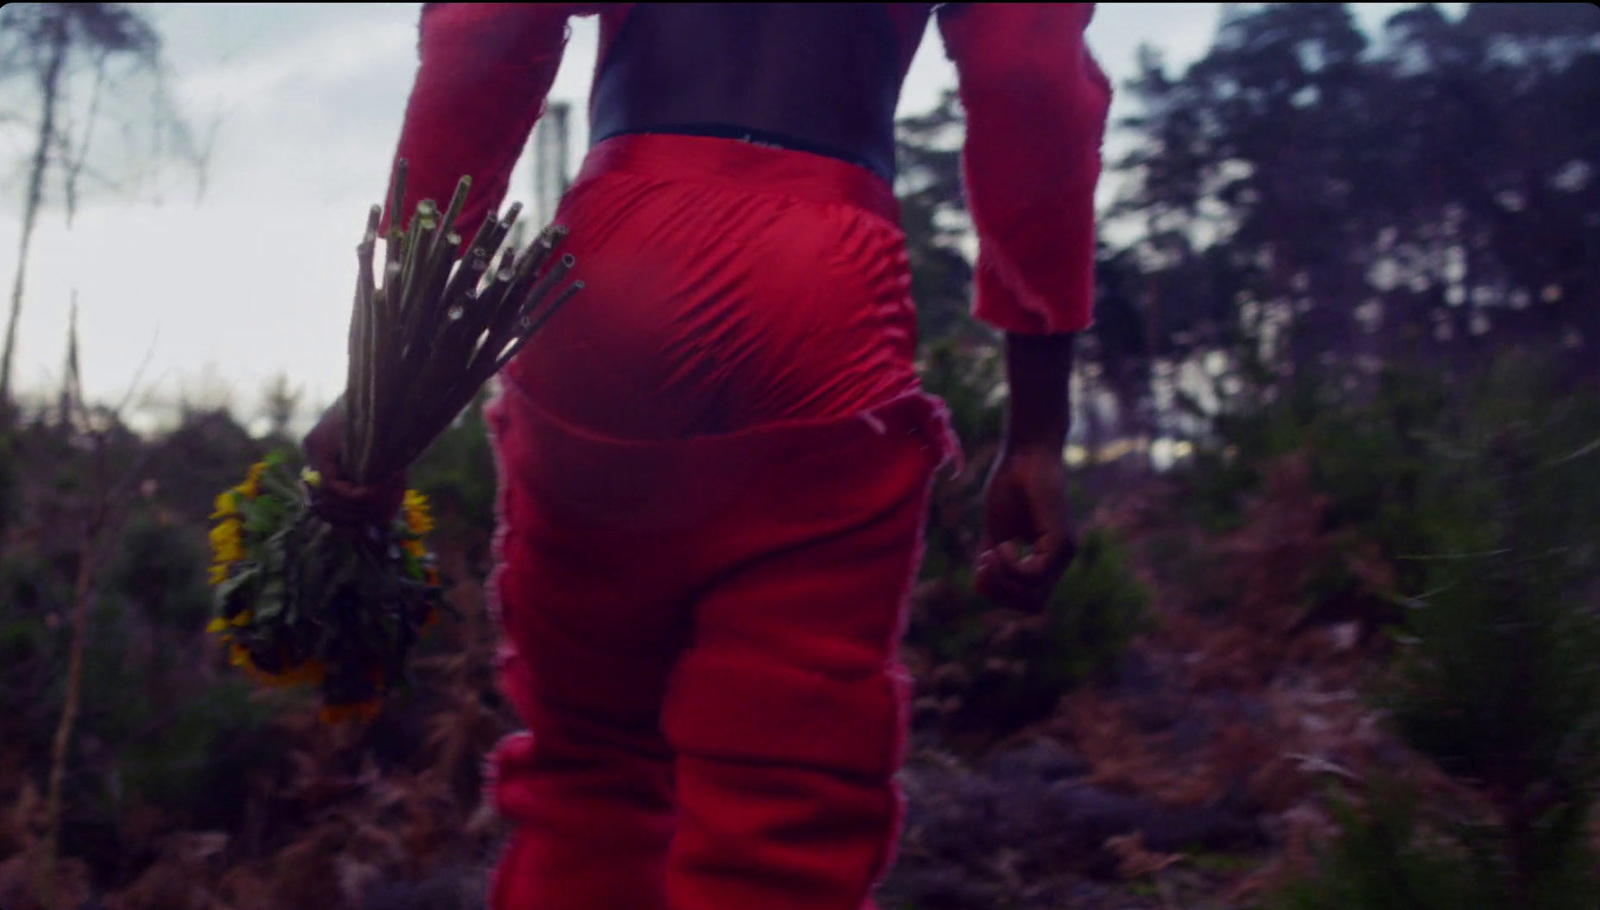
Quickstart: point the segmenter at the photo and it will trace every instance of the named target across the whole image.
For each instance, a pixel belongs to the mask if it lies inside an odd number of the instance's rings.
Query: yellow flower
[[[320,486],[322,480],[320,472],[308,467],[302,469],[301,476],[302,479],[309,487],[316,488]]]
[[[224,518],[238,514],[235,491],[229,490],[217,495],[214,504],[214,511],[210,518]]]
[[[246,484],[250,489],[253,496],[258,490],[259,481],[261,477],[267,469],[267,463],[264,461],[253,464],[247,476]]]
[[[242,560],[244,556],[240,538],[241,523],[235,519],[230,519],[220,523],[210,531],[209,538],[215,562],[220,565],[230,564]]]
[[[420,539],[411,539],[402,542],[401,547],[408,554],[418,559],[423,559],[426,555],[426,547]]]
[[[241,627],[249,624],[253,617],[252,611],[248,609],[244,609],[234,617],[230,622],[232,626]]]
[[[220,585],[228,579],[228,564],[218,564],[210,567],[209,578],[209,585],[214,586]]]
[[[426,497],[421,493],[415,490],[406,490],[403,503],[405,518],[408,528],[412,534],[425,535],[433,529],[433,523]]]
[[[207,633],[219,633],[227,630],[229,622],[219,617],[211,620],[206,629]]]
[[[230,649],[230,663],[237,667],[254,668],[254,665],[250,658],[248,650],[241,644],[237,642],[232,642]]]
[[[236,489],[247,498],[254,499],[259,493],[259,481],[267,466],[264,461],[255,463],[249,470],[245,482]]]

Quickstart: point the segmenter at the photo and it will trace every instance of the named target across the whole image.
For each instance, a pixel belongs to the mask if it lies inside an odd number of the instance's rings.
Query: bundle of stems
[[[553,254],[566,232],[549,227],[520,255],[506,243],[521,208],[514,204],[502,219],[491,212],[466,249],[454,228],[470,190],[471,178],[462,177],[444,213],[424,198],[401,229],[407,166],[401,159],[395,170],[382,266],[374,263],[382,212],[373,206],[358,251],[358,278],[350,329],[347,386],[343,398],[343,439],[331,429],[342,480],[359,488],[397,489],[398,516],[344,512],[337,518],[318,506],[317,490],[324,489],[322,474],[308,465],[297,477],[281,452],[252,467],[244,482],[218,496],[211,535],[216,612],[210,628],[226,640],[232,662],[272,685],[320,684],[330,717],[371,716],[387,693],[407,686],[407,657],[424,628],[441,608],[449,613],[437,568],[424,540],[432,525],[424,496],[395,483],[471,402],[479,390],[584,285],[564,282],[575,260]]]
[[[379,484],[399,476],[454,422],[482,387],[584,284],[578,280],[558,289],[575,263],[570,254],[551,259],[566,230],[547,226],[520,255],[505,245],[522,208],[514,203],[502,219],[491,211],[459,260],[462,239],[453,229],[470,190],[471,177],[463,176],[442,216],[433,200],[421,200],[404,231],[399,226],[404,202],[407,166],[402,158],[395,169],[380,285],[374,261],[381,219],[380,207],[372,207],[358,252],[359,273],[351,324],[342,471],[356,485]]]

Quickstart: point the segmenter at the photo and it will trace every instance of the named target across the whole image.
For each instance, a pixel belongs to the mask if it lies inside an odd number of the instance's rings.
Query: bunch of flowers
[[[216,587],[216,611],[208,630],[222,637],[232,663],[261,683],[274,686],[315,685],[324,689],[323,720],[369,719],[376,714],[384,694],[405,681],[405,657],[423,629],[446,607],[434,558],[423,542],[433,525],[425,496],[407,490],[401,514],[382,535],[369,528],[365,538],[317,519],[304,485],[317,483],[316,473],[305,468],[297,478],[282,452],[252,466],[244,482],[218,496],[213,514],[211,583]]]
[[[575,260],[549,257],[565,232],[549,227],[521,255],[503,247],[521,207],[514,204],[504,219],[490,215],[458,264],[461,238],[452,231],[471,183],[463,176],[443,217],[430,199],[419,202],[406,230],[390,228],[381,287],[372,268],[381,211],[373,206],[358,254],[360,266],[350,333],[350,365],[346,391],[335,406],[342,446],[328,478],[309,464],[296,472],[287,453],[275,453],[250,468],[243,482],[217,496],[211,534],[216,611],[209,630],[222,638],[234,663],[265,684],[320,686],[324,720],[371,719],[387,693],[407,687],[406,658],[422,632],[446,606],[435,561],[424,542],[433,525],[425,496],[407,489],[392,507],[350,501],[350,492],[394,487],[420,455],[450,425],[485,384],[583,284],[560,286]],[[390,212],[404,211],[405,163],[397,166]]]

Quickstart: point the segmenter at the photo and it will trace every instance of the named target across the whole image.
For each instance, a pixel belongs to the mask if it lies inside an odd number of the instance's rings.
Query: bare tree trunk
[[[58,9],[51,22],[50,57],[41,76],[42,112],[37,145],[30,167],[29,182],[25,200],[18,262],[13,287],[11,305],[3,352],[0,356],[0,408],[4,408],[4,428],[8,433],[14,421],[11,382],[13,354],[25,283],[25,276],[32,235],[42,200],[44,179],[50,160],[50,150],[54,136],[61,79],[69,47],[69,37],[66,13]]]
[[[145,468],[153,450],[144,446],[128,467],[113,478],[109,472],[113,434],[123,421],[122,406],[110,412],[106,428],[97,428],[83,400],[77,361],[76,309],[74,305],[70,347],[69,379],[64,388],[68,434],[80,430],[88,433],[92,443],[88,490],[83,506],[79,558],[74,580],[69,655],[62,711],[54,738],[46,799],[45,834],[41,856],[36,869],[36,887],[47,910],[61,910],[58,874],[63,793],[70,746],[83,699],[83,662],[89,631],[89,611],[97,592],[98,575],[108,555],[106,548],[116,540],[128,517],[129,489]],[[138,388],[137,378],[129,389],[123,405],[133,398]]]
[[[91,486],[83,525],[78,564],[75,575],[70,649],[62,712],[54,739],[46,802],[46,829],[43,852],[38,870],[40,892],[46,907],[55,910],[59,905],[56,869],[59,850],[61,807],[69,745],[81,704],[83,659],[88,632],[88,611],[93,596],[101,533],[109,517],[113,492],[109,489],[105,475],[108,442],[105,435],[92,431],[94,444]],[[68,402],[68,417],[82,402],[75,397]]]
[[[93,592],[99,516],[86,527],[75,581],[70,653],[63,709],[54,740],[46,803],[47,826],[39,871],[39,885],[46,907],[55,910],[58,906],[56,863],[59,849],[62,795],[69,744],[81,703],[83,657],[87,635],[87,616]]]

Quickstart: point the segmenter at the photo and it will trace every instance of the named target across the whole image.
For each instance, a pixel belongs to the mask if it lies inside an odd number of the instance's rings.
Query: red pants
[[[517,829],[492,883],[493,910],[859,910],[889,863],[901,813],[893,775],[902,762],[910,683],[897,657],[933,471],[954,452],[943,405],[916,390],[908,271],[890,189],[866,172],[830,159],[715,139],[630,136],[598,145],[559,213],[587,288],[524,350],[489,413],[502,478],[495,592],[505,639],[501,682],[531,731],[505,740],[494,755],[493,798]]]

